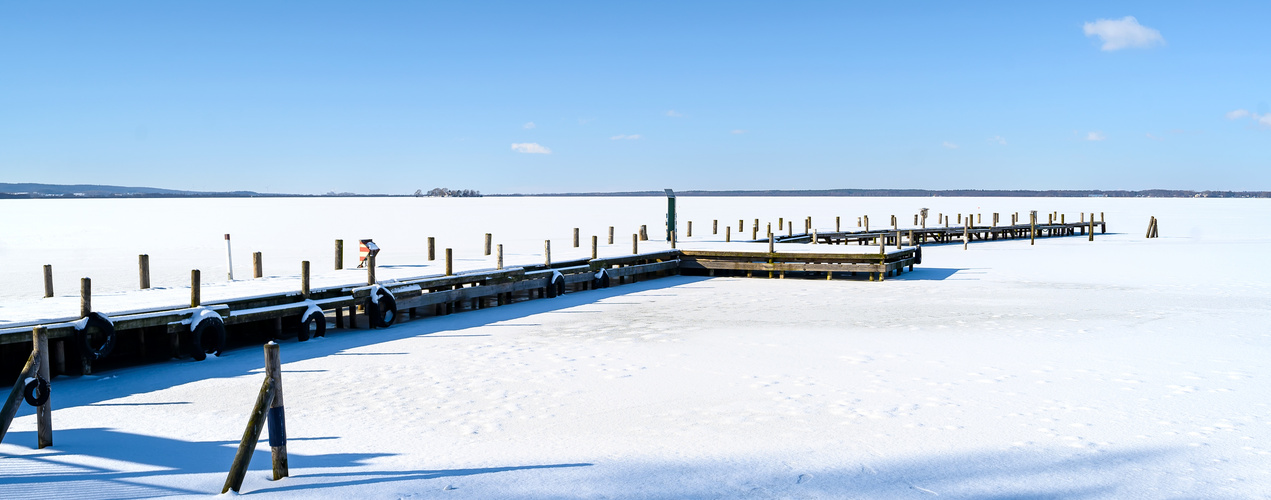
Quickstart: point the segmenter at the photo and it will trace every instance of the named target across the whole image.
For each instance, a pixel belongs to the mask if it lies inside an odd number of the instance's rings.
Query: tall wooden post
[[[484,240],[484,255],[488,256],[491,255],[492,247],[492,233],[485,233]]]
[[[86,277],[81,279],[80,296],[81,296],[80,307],[80,318],[86,317],[92,312],[91,301],[91,279]],[[91,362],[86,356],[80,356],[81,364],[81,373],[85,375],[91,374]]]
[[[503,245],[498,243],[497,248],[496,269],[503,269]]]
[[[787,226],[788,230],[788,236],[791,237],[793,236],[793,221],[789,221]]]
[[[301,293],[303,298],[308,299],[310,298],[310,261],[302,261],[301,266]]]
[[[224,236],[225,241],[227,250],[227,278],[230,282],[234,280],[233,275],[232,252],[231,249],[231,237],[229,233],[225,233]]]
[[[598,236],[593,235],[591,238],[591,258],[594,259],[598,258]]]
[[[868,215],[865,215],[861,218],[863,218],[864,228],[865,231],[869,231],[869,220]]]
[[[343,239],[336,239],[334,247],[334,270],[343,270]]]
[[[841,216],[836,216],[835,221],[836,219],[836,227],[835,231],[837,232],[841,232]]]
[[[759,238],[757,238],[759,227],[759,219],[755,219],[754,221],[754,225],[752,229],[752,240],[756,240]]]
[[[726,237],[725,241],[730,243],[731,239],[731,226],[726,226],[726,231],[725,235]]]
[[[607,240],[610,245],[614,244],[614,226],[609,226],[608,229],[608,240]]]
[[[633,234],[632,243],[632,251],[633,255],[639,253],[638,250],[638,243],[639,237],[638,239],[639,234]]]
[[[545,266],[550,267],[551,265],[551,259],[550,240],[545,240],[544,247],[544,259]]]
[[[1037,213],[1035,210],[1030,212],[1030,245],[1035,245],[1035,241],[1037,234],[1036,223],[1037,225]]]
[[[435,260],[435,237],[427,237],[427,260],[431,261]]]
[[[190,294],[190,307],[199,307],[201,304],[201,281],[200,270],[195,269],[190,272],[191,287]]]
[[[1088,241],[1094,241],[1094,224],[1093,213],[1089,223],[1088,232]]]
[[[38,378],[51,383],[47,328],[42,326],[33,327],[33,354],[40,362],[36,373]],[[44,403],[38,406],[36,410],[37,426],[37,447],[42,449],[53,445],[53,430],[51,418],[51,399],[46,399]]]
[[[261,278],[263,274],[262,252],[253,252],[253,278]]]
[[[277,480],[289,476],[289,472],[286,441],[285,410],[284,404],[283,389],[281,382],[281,367],[279,345],[272,341],[264,345],[265,371],[272,380],[274,396],[268,410],[268,418],[269,442],[271,450],[273,475],[273,479]]]
[[[718,219],[714,219],[712,225],[712,234],[714,235],[718,234]]]
[[[367,285],[373,285],[377,283],[376,274],[376,257],[373,253],[368,255],[366,260],[367,278]]]
[[[44,298],[50,298],[54,296],[52,273],[52,266],[47,264],[43,266]]]
[[[578,248],[580,244],[579,235],[579,228],[573,228],[573,246],[574,248]]]
[[[686,237],[692,237],[692,226],[693,222],[690,220],[691,221],[687,221],[687,232]]]
[[[768,232],[768,253],[774,253],[774,246],[775,238],[770,229]]]
[[[149,259],[148,254],[141,254],[138,259],[139,267],[139,285],[141,289],[149,289],[151,286]]]
[[[641,240],[645,240],[646,241],[648,240],[647,225],[641,225],[640,228],[639,236]]]
[[[445,266],[444,271],[446,276],[450,276],[453,275],[453,253],[451,248],[446,248],[444,252],[445,258]]]
[[[672,230],[669,238],[670,244],[672,249],[676,249],[676,231]]]

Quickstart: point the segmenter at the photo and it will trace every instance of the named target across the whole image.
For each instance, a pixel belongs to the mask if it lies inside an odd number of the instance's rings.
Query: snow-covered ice
[[[1265,381],[1271,376],[1271,271],[1266,200],[679,198],[680,219],[694,221],[695,244],[711,245],[709,219],[753,221],[813,217],[818,229],[832,228],[835,214],[854,227],[857,214],[909,216],[926,205],[933,213],[1041,211],[1105,211],[1111,232],[1088,243],[1084,237],[929,247],[916,271],[883,282],[674,277],[398,324],[389,329],[340,331],[306,342],[281,340],[292,478],[270,481],[267,442],[262,439],[242,493],[266,497],[477,498],[1110,498],[1259,497],[1271,490],[1271,419]],[[200,362],[182,360],[53,380],[54,448],[34,450],[34,417],[24,406],[0,449],[0,498],[135,498],[219,493],[262,376],[262,350],[251,346]],[[373,229],[387,269],[427,275],[420,238],[432,235],[455,242],[456,254],[474,256],[471,267],[488,267],[479,249],[484,231],[510,246],[508,264],[539,261],[543,238],[552,237],[554,259],[568,258],[572,226],[603,237],[606,225],[619,226],[613,252],[630,252],[630,236],[641,223],[658,239],[662,199],[430,199],[418,222],[405,214]],[[220,233],[192,243],[185,224],[182,235],[151,240],[157,251],[104,243],[118,255],[167,252],[184,259],[165,286],[176,290],[191,265],[225,265]],[[313,262],[330,262],[330,240],[360,220],[329,206],[312,240],[286,240],[286,245],[313,246]],[[277,220],[230,218],[221,232],[235,232],[235,262],[250,262],[251,235],[277,233]],[[31,280],[38,295],[40,261],[18,256],[6,235],[4,279]],[[294,286],[293,264],[270,264],[273,253],[300,260],[275,243],[265,253],[268,273],[278,277],[235,286]],[[50,235],[51,255],[101,255]],[[1161,239],[1143,239],[1150,214],[1161,219]],[[107,293],[123,292],[136,271],[127,267]],[[33,301],[6,295],[0,314]],[[108,262],[83,262],[84,271],[107,272]],[[24,229],[6,215],[5,235]],[[358,273],[330,278],[356,283]],[[383,206],[420,201],[390,199]]]

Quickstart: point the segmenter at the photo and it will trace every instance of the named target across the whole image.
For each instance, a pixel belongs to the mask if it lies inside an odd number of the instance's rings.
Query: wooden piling
[[[373,253],[368,255],[366,260],[367,278],[367,285],[373,285],[377,283],[376,274],[376,257]]]
[[[139,271],[139,285],[140,289],[149,289],[151,286],[149,258],[148,254],[141,254],[138,259]]]
[[[550,240],[545,240],[544,247],[544,259],[545,266],[550,267],[551,265]]]
[[[303,298],[308,299],[310,298],[310,261],[302,261],[301,266],[301,294]]]
[[[272,461],[273,477],[275,481],[289,476],[289,472],[286,441],[285,412],[283,390],[281,379],[281,367],[279,345],[272,341],[264,345],[265,371],[272,382],[274,396],[269,406],[268,414],[269,440]]]
[[[435,237],[427,237],[427,260],[431,261],[435,260]]]
[[[591,258],[594,259],[598,258],[598,236],[593,235],[591,238]]]
[[[864,229],[865,231],[869,231],[869,220],[868,215],[864,215],[863,218],[864,225]]]
[[[33,328],[33,351],[32,356],[39,360],[36,369],[37,378],[51,383],[47,327],[37,326]],[[51,399],[47,399],[36,408],[37,430],[37,448],[42,449],[53,445],[53,430],[51,416]]]
[[[715,219],[712,224],[712,235],[714,235],[718,234],[718,221],[719,220]]]
[[[641,225],[640,228],[639,236],[642,241],[648,241],[647,225]]]
[[[835,231],[837,232],[841,232],[841,216],[836,216],[835,221]]]
[[[607,240],[610,245],[614,244],[614,226],[609,226],[608,229],[608,240]]]
[[[579,233],[579,228],[573,228],[573,246],[574,248],[578,248],[580,244]]]
[[[752,230],[752,240],[756,240],[759,238],[757,238],[759,227],[759,219],[755,219],[754,224]]]
[[[492,233],[485,233],[484,238],[484,255],[488,256],[491,255],[492,249]]]
[[[632,254],[638,254],[638,240],[639,242],[638,234],[633,234],[632,243]]]
[[[1036,211],[1030,211],[1030,245],[1035,245],[1035,241],[1037,234],[1036,223],[1037,225],[1037,215]]]
[[[768,233],[768,253],[774,253],[774,243],[775,239],[773,234],[770,230]]]
[[[1094,224],[1093,213],[1089,223],[1087,234],[1088,232],[1088,241],[1094,241]]]
[[[676,231],[673,230],[669,232],[669,236],[670,244],[672,249],[676,249]]]
[[[692,221],[690,220],[691,221],[687,221],[687,230],[686,237],[691,238],[692,236]]]
[[[190,274],[190,307],[199,307],[201,304],[201,274],[199,269],[193,269]]]
[[[275,396],[274,388],[271,377],[267,375],[259,391],[257,400],[249,417],[247,425],[242,437],[225,483],[223,487],[222,494],[232,491],[239,492],[261,432],[264,427],[269,409]]]
[[[52,266],[47,264],[43,266],[44,298],[50,298],[54,296],[52,273]]]
[[[343,239],[336,239],[334,246],[334,270],[343,270]]]
[[[731,239],[731,226],[726,226],[726,231],[725,235],[726,237],[725,241],[730,243]]]
[[[790,221],[787,226],[788,230],[788,237],[792,237],[793,235],[793,223],[794,222]]]
[[[80,307],[80,317],[87,317],[92,310],[91,305],[91,279],[86,277],[81,279],[81,283],[80,294],[81,298]]]
[[[263,274],[262,252],[253,252],[253,278],[261,278]]]
[[[783,217],[779,217],[778,226],[780,228],[784,228],[785,226],[784,219]]]
[[[445,260],[444,265],[444,271],[446,276],[450,276],[453,275],[453,252],[451,248],[446,248],[444,251]]]
[[[503,245],[498,243],[497,248],[496,269],[503,269]]]

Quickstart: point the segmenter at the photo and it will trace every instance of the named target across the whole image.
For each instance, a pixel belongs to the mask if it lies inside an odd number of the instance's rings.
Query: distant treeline
[[[1140,197],[1163,198],[1271,198],[1271,191],[1202,191],[1154,189],[1150,190],[959,190],[889,189],[828,189],[824,190],[737,190],[719,191],[691,190],[675,191],[676,196],[788,197],[1108,197],[1131,198]],[[627,192],[565,193],[537,194],[497,194],[488,196],[665,196],[664,191],[632,191]]]
[[[416,190],[413,196],[420,197],[424,196],[433,197],[481,197],[482,195],[479,191],[470,189],[453,190],[446,188],[434,188],[425,193],[421,190]]]

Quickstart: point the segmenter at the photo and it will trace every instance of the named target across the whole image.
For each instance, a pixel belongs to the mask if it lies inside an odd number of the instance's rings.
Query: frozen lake
[[[282,340],[292,478],[268,481],[268,448],[263,439],[243,491],[281,497],[470,498],[1091,498],[1258,497],[1271,489],[1271,411],[1265,382],[1271,374],[1271,279],[1270,200],[966,198],[679,198],[680,220],[694,220],[694,243],[709,244],[711,218],[726,223],[812,218],[817,228],[832,228],[835,215],[849,228],[866,213],[877,226],[896,213],[905,224],[920,207],[943,213],[1042,212],[1104,212],[1110,232],[1091,243],[1080,237],[927,247],[918,270],[884,282],[675,277],[409,322],[386,329],[337,332],[305,343]],[[557,260],[569,257],[573,226],[587,238],[616,225],[615,253],[630,252],[630,235],[643,223],[658,241],[665,202],[662,198],[534,198],[394,199],[107,200],[3,201],[5,288],[0,319],[40,308],[77,310],[77,279],[91,275],[96,292],[113,293],[135,288],[136,253],[150,253],[157,286],[184,287],[190,268],[201,268],[208,281],[225,280],[223,232],[233,233],[237,277],[249,274],[250,251],[263,251],[268,280],[237,282],[221,291],[292,286],[302,258],[329,269],[333,239],[344,238],[351,263],[357,238],[376,238],[386,273],[433,274],[423,254],[427,235],[473,268],[492,264],[479,254],[485,231],[506,247],[508,264],[541,261],[542,241],[549,238]],[[24,406],[0,450],[0,497],[138,498],[218,493],[260,379],[261,353],[255,346],[197,363],[181,360],[53,381],[55,447],[34,451],[34,418]],[[54,264],[60,298],[40,300],[42,264]],[[1161,220],[1161,239],[1143,239],[1150,215]],[[324,280],[358,282],[360,270],[323,276]],[[129,295],[183,295],[178,288]],[[28,255],[32,240],[46,253]]]

